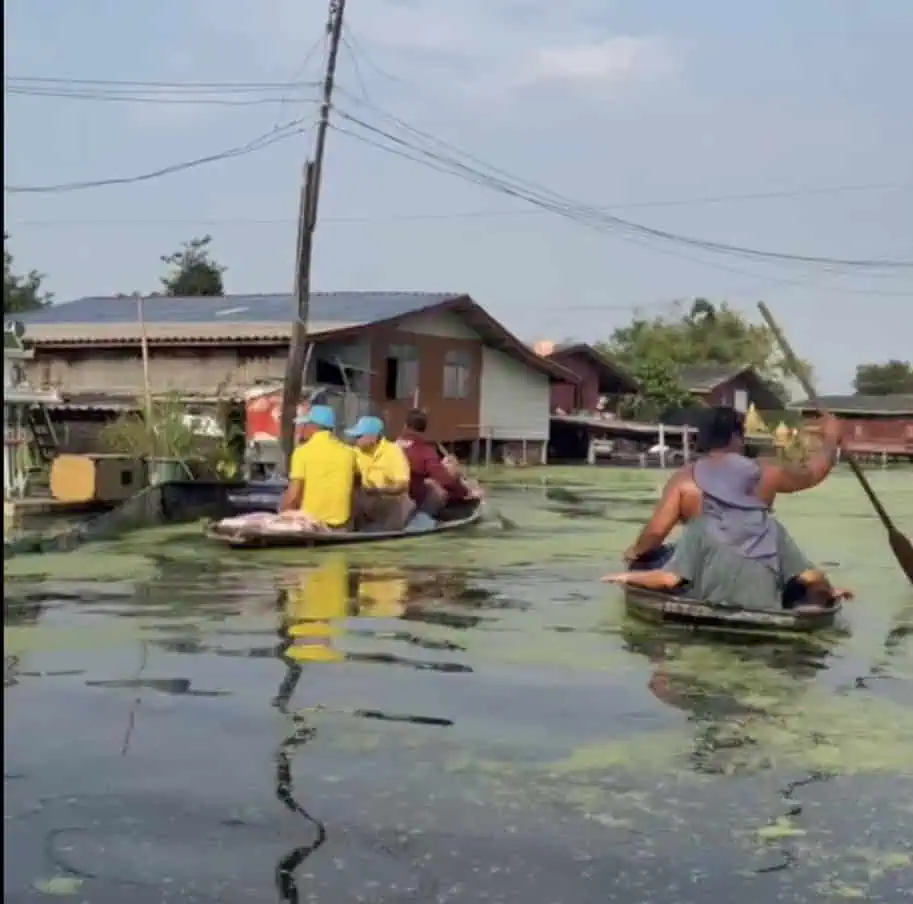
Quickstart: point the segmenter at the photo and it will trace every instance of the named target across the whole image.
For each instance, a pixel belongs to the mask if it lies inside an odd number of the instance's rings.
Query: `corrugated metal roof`
[[[840,395],[822,396],[819,400],[826,410],[839,414],[873,414],[891,416],[913,416],[913,394],[879,395]],[[818,405],[810,400],[802,400],[789,404],[790,409],[801,411],[818,411]]]
[[[288,325],[295,311],[291,294],[275,294],[233,295],[218,297],[175,297],[154,295],[143,298],[144,319],[148,325],[202,324],[214,325],[222,323]],[[366,325],[415,313],[459,297],[459,293],[385,292],[333,292],[312,294],[309,326],[316,332]],[[137,322],[137,299],[131,296],[95,297],[83,298],[20,315],[16,318],[31,326],[84,325],[98,326]]]
[[[152,295],[143,299],[143,330],[139,321],[135,296],[89,297],[32,312],[21,318],[28,324],[29,334],[36,344],[140,342],[143,331],[148,341],[168,343],[283,342],[290,338],[293,312],[293,296],[285,294],[182,298]],[[308,332],[313,336],[366,327],[445,307],[459,313],[483,340],[555,380],[577,383],[579,378],[558,363],[539,357],[464,293],[340,292],[312,294]]]
[[[720,385],[749,369],[746,365],[737,366],[727,365],[686,366],[680,370],[679,377],[685,388],[694,393],[708,393]]]

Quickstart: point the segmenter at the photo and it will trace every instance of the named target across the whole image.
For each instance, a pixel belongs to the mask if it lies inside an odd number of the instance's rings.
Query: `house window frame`
[[[442,398],[446,400],[465,400],[470,397],[473,368],[473,357],[468,349],[460,348],[452,348],[445,353],[442,366],[443,373],[442,382]]]
[[[418,346],[412,343],[394,342],[387,347],[385,354],[384,381],[384,396],[387,401],[398,401],[411,400],[415,398],[420,388],[420,352]],[[391,361],[396,361],[395,385],[391,395],[389,370]]]

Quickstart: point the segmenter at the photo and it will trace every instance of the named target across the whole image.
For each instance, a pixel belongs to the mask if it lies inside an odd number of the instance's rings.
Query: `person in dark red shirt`
[[[456,470],[451,468],[442,460],[436,445],[425,438],[428,417],[422,410],[414,409],[407,414],[404,428],[398,441],[408,459],[411,473],[409,493],[418,510],[434,516],[449,503],[463,501],[476,495],[476,491],[466,483]]]

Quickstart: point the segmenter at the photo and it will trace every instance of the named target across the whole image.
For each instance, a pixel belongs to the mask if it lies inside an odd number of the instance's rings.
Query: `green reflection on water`
[[[742,647],[656,632],[627,623],[617,592],[597,583],[602,573],[615,567],[664,480],[655,472],[576,469],[561,495],[529,473],[497,476],[493,498],[520,529],[507,533],[490,524],[469,535],[323,552],[281,551],[234,555],[205,541],[199,525],[163,528],[67,554],[17,558],[4,565],[9,600],[17,593],[56,592],[78,581],[86,602],[116,581],[134,586],[136,618],[126,623],[38,623],[5,627],[6,646],[20,656],[146,639],[196,644],[194,651],[206,651],[216,620],[222,646],[233,633],[242,638],[275,631],[275,593],[314,588],[314,575],[323,575],[322,608],[299,615],[302,662],[315,669],[348,669],[346,658],[379,652],[416,659],[431,649],[471,667],[485,681],[520,683],[530,674],[576,693],[576,687],[636,688],[647,717],[626,722],[598,692],[588,705],[598,728],[581,744],[556,731],[547,719],[517,728],[509,712],[482,737],[456,734],[446,739],[424,729],[336,721],[322,742],[356,758],[397,747],[417,777],[439,770],[459,782],[460,792],[510,809],[559,806],[611,833],[648,835],[654,826],[682,828],[726,780],[788,773],[851,776],[911,776],[913,648],[913,594],[891,559],[882,531],[853,479],[841,474],[814,491],[778,502],[778,513],[812,558],[829,564],[836,581],[855,590],[859,598],[847,608],[848,631],[823,638]],[[751,812],[738,814],[747,848],[790,840],[808,861],[831,864],[833,856],[802,826]],[[906,852],[857,847],[850,878],[829,878],[820,890],[835,897],[851,897],[880,875],[910,866]],[[913,478],[905,472],[871,475],[901,529],[913,534]],[[900,689],[887,695],[827,678],[841,669]],[[154,582],[172,581],[175,601],[151,603],[142,596]],[[225,601],[230,580],[250,588],[247,598]],[[336,570],[344,577],[340,601],[325,597]],[[356,575],[356,591],[344,582]]]

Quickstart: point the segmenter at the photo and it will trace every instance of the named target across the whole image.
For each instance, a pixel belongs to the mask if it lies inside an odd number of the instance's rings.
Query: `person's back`
[[[355,449],[334,436],[335,417],[326,406],[314,406],[306,417],[304,424],[306,435],[305,441],[296,448],[292,456],[289,475],[290,489],[282,505],[286,509],[299,509],[302,513],[332,529],[346,528],[352,520],[353,498],[357,469]]]
[[[778,555],[777,528],[768,504],[757,496],[762,474],[761,468],[757,462],[736,452],[727,451],[720,454],[712,453],[694,463],[691,476],[701,495],[701,516],[705,522],[708,535],[721,544],[735,551],[745,558],[776,568]]]
[[[407,414],[405,427],[398,441],[408,460],[410,467],[410,480],[409,493],[418,508],[434,514],[449,502],[461,501],[469,495],[468,489],[458,473],[454,473],[442,460],[435,445],[425,437],[428,423],[427,415],[419,409],[414,409]]]

